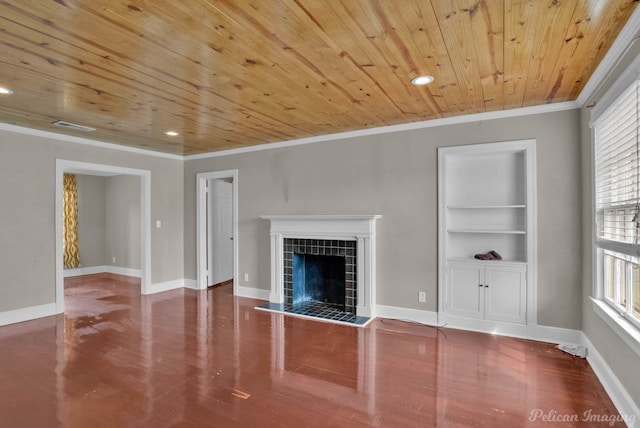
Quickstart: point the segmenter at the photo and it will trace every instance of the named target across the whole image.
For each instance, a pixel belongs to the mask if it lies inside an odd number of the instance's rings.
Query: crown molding
[[[101,148],[145,155],[176,160],[184,160],[184,156],[176,155],[150,150],[136,148],[117,144],[62,134],[30,128],[4,123],[0,123],[0,131],[6,131],[20,134],[52,139],[65,142],[86,145]]]
[[[184,161],[208,158],[227,156],[252,152],[290,147],[320,142],[352,138],[428,128],[507,118],[555,112],[575,109],[579,108],[578,104],[574,101],[556,103],[527,107],[496,111],[470,114],[418,122],[414,122],[345,132],[329,134],[286,141],[270,143],[235,149],[185,156]]]
[[[564,102],[504,110],[463,115],[438,119],[343,132],[278,142],[262,144],[235,149],[185,156],[176,155],[84,138],[8,124],[0,122],[0,131],[5,131],[51,139],[72,143],[157,157],[184,161],[217,157],[296,146],[334,140],[345,139],[405,131],[491,120],[508,118],[555,112],[581,108],[576,101]]]
[[[365,129],[323,135],[246,147],[186,156],[176,155],[126,146],[122,145],[35,129],[4,123],[0,123],[0,131],[5,131],[53,139],[66,142],[157,157],[184,161],[217,157],[296,146],[321,142],[398,132],[483,121],[555,112],[580,108],[577,102],[573,101],[564,102],[504,110],[463,115],[425,121],[408,123]]]
[[[638,40],[638,30],[640,27],[640,6],[636,8],[608,51],[603,59],[600,63],[579,95],[576,101],[579,107],[583,108],[603,85],[617,66],[622,58],[626,54],[634,39]]]

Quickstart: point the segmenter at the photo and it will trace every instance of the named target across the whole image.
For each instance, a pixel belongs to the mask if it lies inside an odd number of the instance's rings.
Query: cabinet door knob
[[[483,287],[483,284],[479,284],[479,287]]]
[[[488,285],[484,285],[485,288],[488,288],[490,286]]]

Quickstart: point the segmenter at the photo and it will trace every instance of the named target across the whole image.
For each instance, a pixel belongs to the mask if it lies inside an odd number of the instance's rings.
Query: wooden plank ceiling
[[[174,154],[188,155],[353,130],[483,112],[575,100],[639,2],[632,0],[107,0],[0,0],[0,85],[13,89],[13,95],[0,95],[0,122],[53,131]],[[96,128],[91,134],[51,126],[58,119]],[[435,83],[421,87],[412,86],[409,79],[422,74],[435,76]],[[167,129],[181,133],[176,137],[165,136]]]

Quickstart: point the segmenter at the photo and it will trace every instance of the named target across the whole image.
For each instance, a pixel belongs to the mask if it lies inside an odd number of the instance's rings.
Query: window
[[[637,327],[640,327],[640,143],[640,80],[636,79],[598,118],[594,123],[596,243],[599,270],[598,275],[598,292],[596,296],[600,298]]]

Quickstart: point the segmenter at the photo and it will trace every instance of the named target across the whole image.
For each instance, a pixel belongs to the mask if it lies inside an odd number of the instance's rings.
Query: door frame
[[[141,263],[141,294],[151,294],[151,172],[146,170],[83,162],[60,159],[56,159],[55,188],[55,263],[56,313],[64,313],[64,277],[63,254],[63,232],[64,228],[63,201],[64,188],[63,183],[63,177],[65,173],[105,176],[122,175],[140,176],[140,209],[140,241]]]
[[[196,283],[196,289],[204,290],[208,287],[207,280],[207,238],[206,191],[206,184],[209,179],[232,179],[232,200],[233,247],[233,294],[237,295],[239,283],[238,256],[238,169],[199,173],[196,176],[196,211],[197,215],[196,230],[196,258],[197,262]]]

